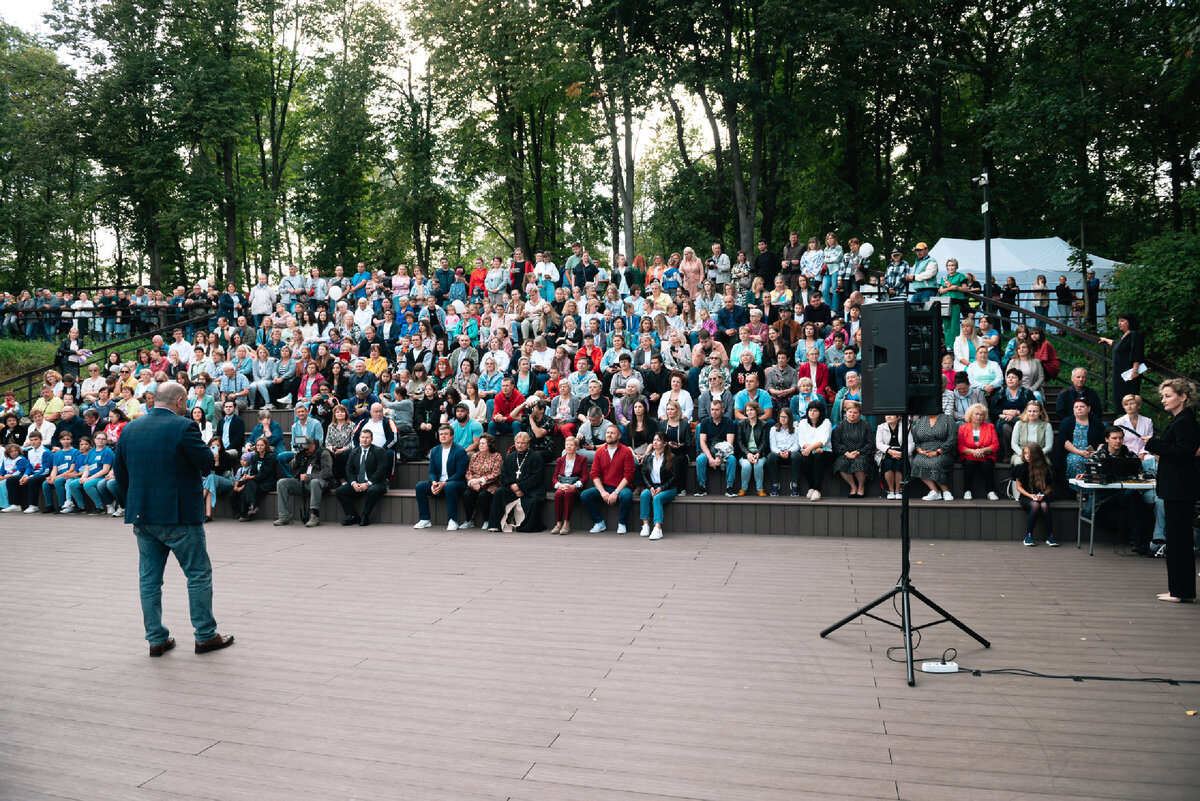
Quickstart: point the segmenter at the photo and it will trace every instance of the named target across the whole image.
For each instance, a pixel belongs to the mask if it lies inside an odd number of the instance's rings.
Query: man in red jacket
[[[525,400],[524,396],[517,390],[512,377],[506,377],[502,380],[501,391],[494,398],[493,413],[493,419],[488,426],[488,433],[494,436],[505,434],[516,434],[520,429],[520,410]]]
[[[635,462],[632,450],[619,442],[620,432],[616,425],[608,427],[605,436],[605,446],[597,450],[592,463],[591,476],[594,486],[583,491],[580,498],[594,522],[591,533],[604,532],[607,527],[603,517],[600,501],[610,506],[619,502],[617,534],[627,533],[627,526],[632,505],[632,485],[635,467]]]

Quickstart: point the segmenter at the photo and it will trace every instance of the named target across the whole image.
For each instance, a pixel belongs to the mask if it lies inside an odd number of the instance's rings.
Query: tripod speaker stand
[[[935,300],[926,310],[903,302],[871,304],[864,307],[862,319],[864,363],[867,376],[863,383],[864,414],[932,414],[940,412],[941,396],[940,342],[942,338],[940,304]],[[900,519],[902,545],[901,574],[895,586],[877,599],[820,632],[823,638],[855,619],[865,616],[902,630],[905,649],[908,685],[915,685],[912,633],[945,622],[952,623],[985,647],[991,647],[989,642],[914,587],[911,581],[909,506],[907,487],[909,472],[907,420],[902,419],[901,434],[902,473]],[[940,616],[937,620],[914,626],[911,615],[911,599],[913,595]],[[900,623],[877,616],[872,610],[897,596],[901,598]]]

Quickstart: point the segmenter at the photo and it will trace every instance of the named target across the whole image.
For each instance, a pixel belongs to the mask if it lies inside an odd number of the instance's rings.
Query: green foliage
[[[11,378],[37,368],[43,367],[53,362],[57,347],[57,343],[29,342],[7,338],[0,338],[0,383]]]
[[[285,263],[323,267],[360,260],[389,270],[404,262],[426,270],[443,252],[458,264],[519,248],[564,250],[577,237],[602,261],[611,249],[666,253],[720,239],[730,252],[764,235],[776,248],[792,228],[806,236],[831,231],[872,241],[878,253],[922,239],[980,236],[979,192],[969,181],[985,168],[992,174],[994,234],[1017,237],[1059,235],[1092,252],[1126,260],[1143,238],[1197,228],[1196,182],[1200,135],[1200,60],[1193,57],[1197,26],[1189,5],[1158,0],[987,0],[930,7],[908,0],[882,5],[861,0],[552,0],[545,2],[433,0],[55,0],[50,44],[0,27],[0,268],[12,287],[126,280],[136,272],[167,288],[202,276],[248,278],[259,269],[279,276]],[[417,47],[428,54],[428,69],[404,70],[406,55]],[[47,43],[63,49],[77,74],[60,62]]]
[[[1193,234],[1167,234],[1144,241],[1137,246],[1132,263],[1122,268],[1109,279],[1106,303],[1112,311],[1109,322],[1111,330],[1116,331],[1116,313],[1133,312],[1138,316],[1146,342],[1147,357],[1185,375],[1200,376],[1200,304],[1195,289],[1200,285],[1200,236]]]

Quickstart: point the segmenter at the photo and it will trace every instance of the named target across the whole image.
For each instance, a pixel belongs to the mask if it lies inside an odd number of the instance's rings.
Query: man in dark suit
[[[419,529],[431,527],[429,503],[430,496],[444,496],[447,503],[447,531],[457,530],[458,497],[466,490],[465,474],[469,465],[469,456],[463,448],[454,442],[454,429],[449,425],[441,425],[438,430],[439,445],[429,452],[429,480],[418,483],[415,488],[419,515],[419,520],[413,527]]]
[[[350,452],[346,467],[347,483],[338,487],[335,494],[346,516],[342,523],[343,527],[352,525],[369,526],[371,513],[378,500],[386,493],[391,471],[391,458],[388,452],[377,446],[372,445],[373,434],[368,428],[359,432],[359,447]],[[355,508],[355,497],[364,494],[363,511],[360,518]]]
[[[226,470],[236,467],[240,460],[240,455],[245,448],[246,435],[245,430],[245,424],[237,410],[236,402],[227,399],[222,405],[223,417],[214,427],[214,435],[220,438],[224,456],[221,463],[222,470]]]
[[[218,634],[212,610],[212,571],[203,526],[202,475],[211,471],[212,455],[201,438],[197,425],[187,417],[185,388],[171,380],[159,385],[154,408],[125,427],[116,448],[113,470],[120,494],[125,498],[125,522],[133,525],[140,553],[141,601],[150,657],[159,657],[174,647],[175,641],[161,622],[161,589],[167,556],[173,552],[187,578],[191,618],[195,631],[195,652],[200,654],[231,646],[235,638]]]

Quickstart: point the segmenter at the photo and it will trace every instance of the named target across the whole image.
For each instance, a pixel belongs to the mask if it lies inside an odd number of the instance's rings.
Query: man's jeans
[[[457,521],[458,517],[459,499],[466,489],[466,481],[447,481],[440,496],[446,500],[447,508],[447,519]],[[428,481],[418,482],[415,489],[419,520],[431,521],[429,501],[431,497],[432,483]]]
[[[603,522],[603,508],[608,505],[600,498],[600,491],[594,486],[581,491],[580,498],[595,524]],[[633,501],[631,488],[627,486],[618,493],[618,524],[627,526]],[[606,492],[611,492],[616,489],[615,485],[604,485]]]
[[[165,565],[169,554],[173,552],[187,579],[191,620],[195,630],[195,642],[203,642],[216,636],[216,623],[212,610],[212,572],[203,525],[142,525],[134,527],[140,555],[139,565],[141,602],[147,641],[153,646],[167,641],[170,632],[161,623],[162,612],[161,593]]]
[[[697,482],[700,488],[707,488],[707,480],[708,458],[703,452],[698,454],[696,462],[697,478]],[[727,490],[734,486],[737,461],[733,454],[725,459],[725,484]]]

